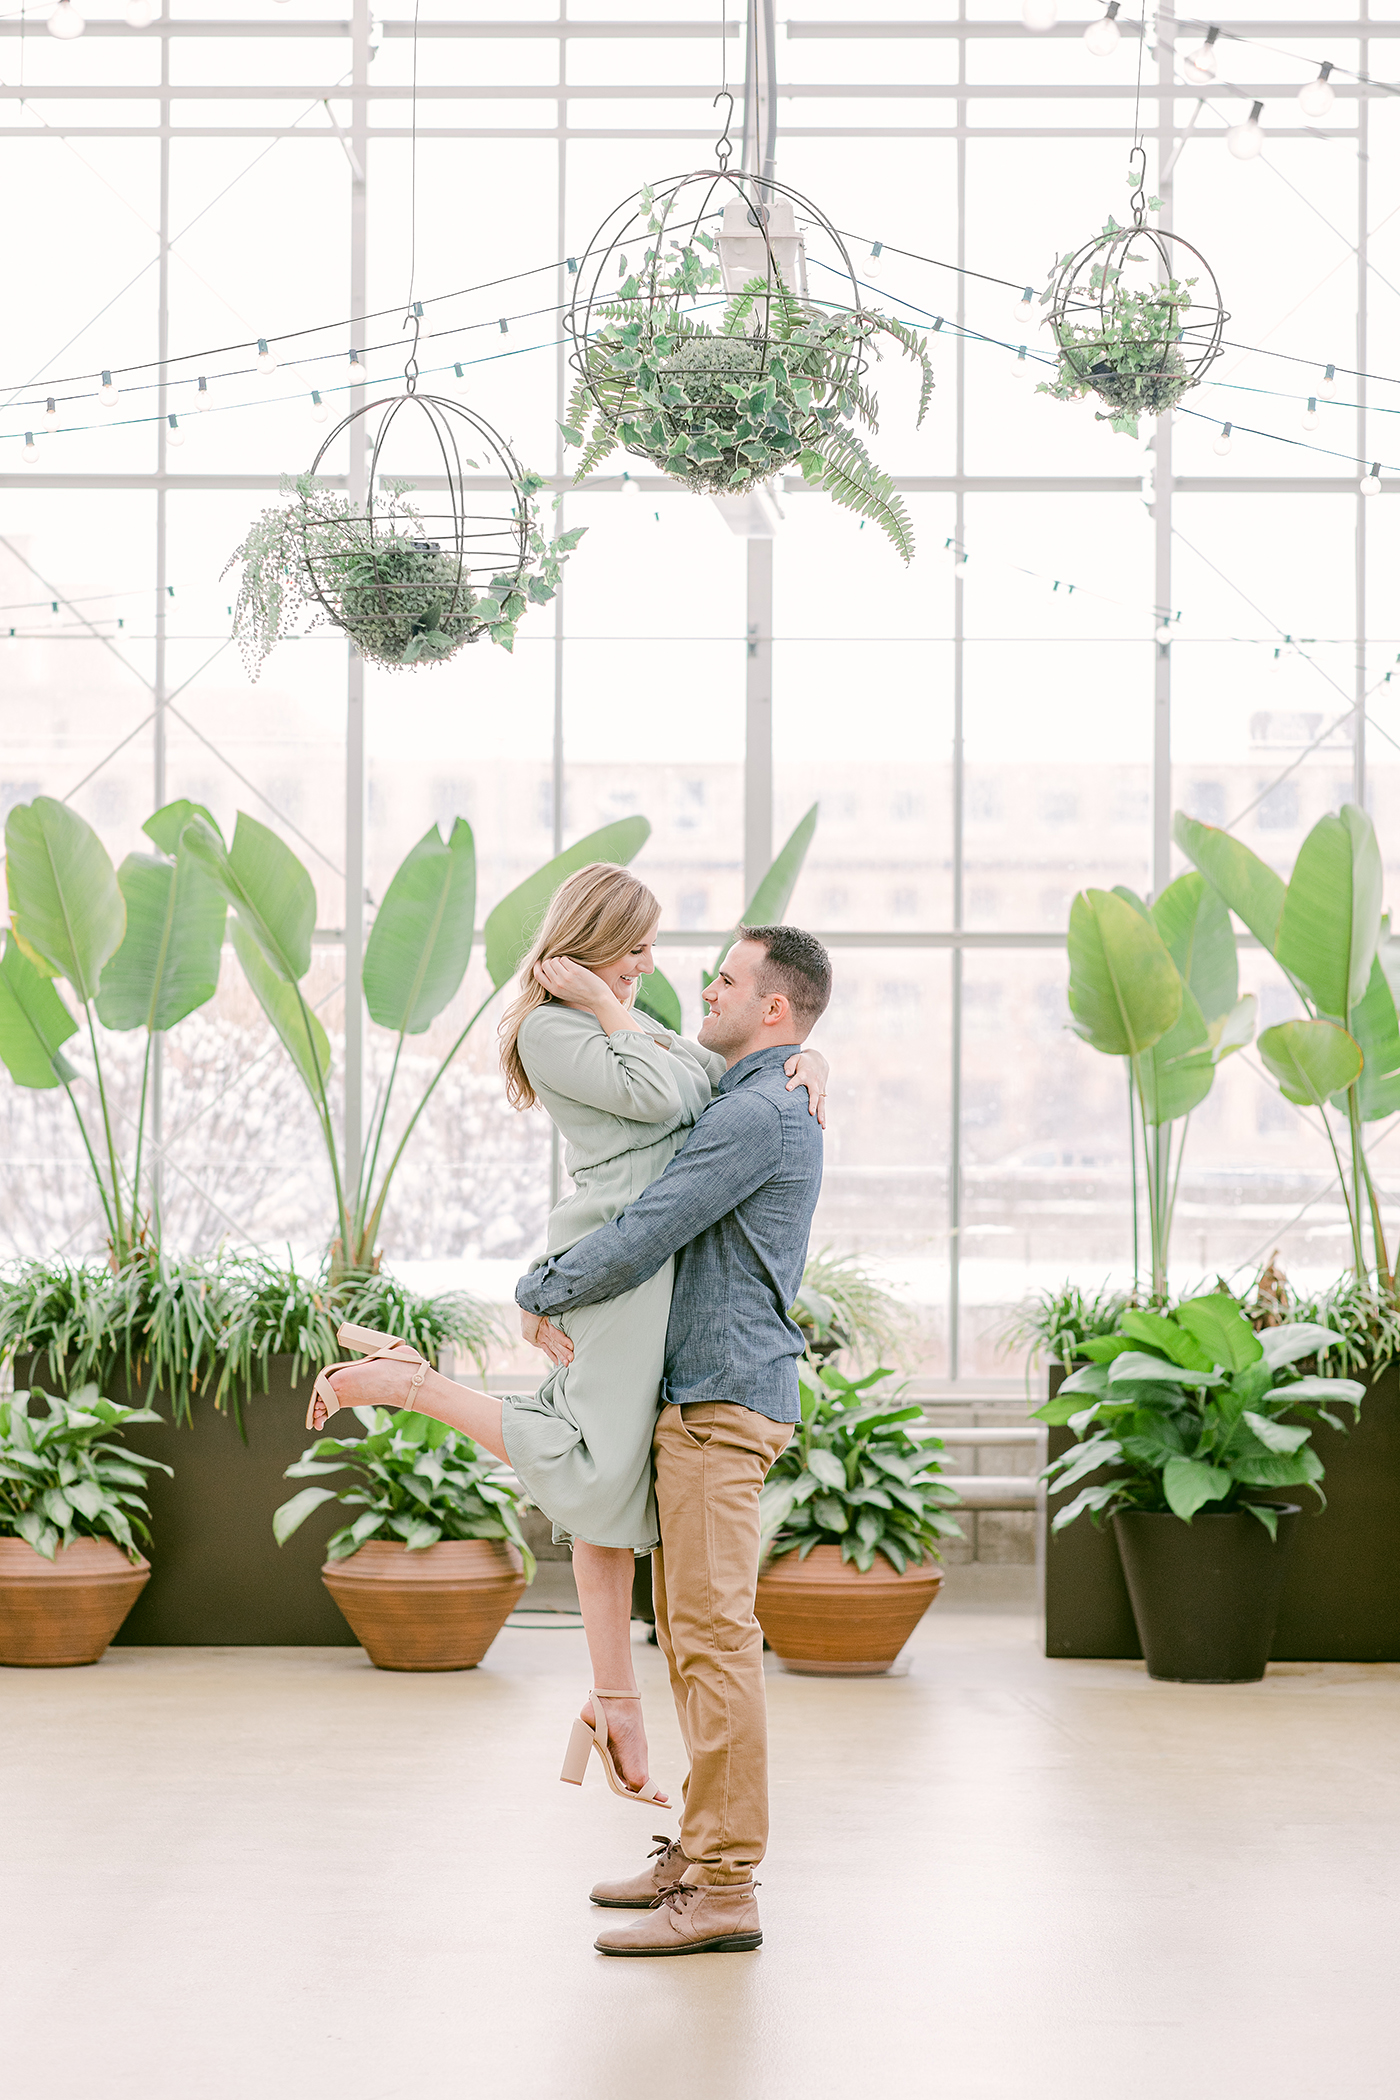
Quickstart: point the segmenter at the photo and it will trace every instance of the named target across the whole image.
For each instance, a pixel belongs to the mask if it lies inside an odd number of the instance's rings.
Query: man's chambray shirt
[[[716,1097],[663,1173],[614,1220],[522,1277],[514,1294],[522,1308],[545,1315],[615,1297],[650,1278],[673,1252],[677,1258],[664,1364],[663,1401],[683,1405],[703,1401],[734,1402],[778,1422],[800,1419],[796,1362],[805,1340],[787,1312],[800,1286],[822,1170],[822,1133],[804,1088],[788,1093],[784,1064],[797,1045],[772,1045],[741,1060],[720,1081]]]

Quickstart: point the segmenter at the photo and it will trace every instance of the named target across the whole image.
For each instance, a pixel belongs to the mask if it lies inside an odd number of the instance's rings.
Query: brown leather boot
[[[613,1882],[599,1882],[590,1893],[590,1901],[602,1907],[650,1909],[659,1902],[663,1891],[679,1881],[690,1862],[678,1843],[662,1834],[654,1834],[654,1849],[649,1866],[630,1878]]]
[[[595,1941],[595,1948],[604,1954],[623,1956],[671,1956],[713,1951],[749,1951],[762,1945],[762,1934],[753,1880],[744,1883],[715,1885],[680,1883],[665,1890],[654,1908],[632,1927],[608,1928]]]

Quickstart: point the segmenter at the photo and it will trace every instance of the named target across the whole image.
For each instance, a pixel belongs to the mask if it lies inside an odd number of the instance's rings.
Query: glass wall
[[[273,825],[309,867],[319,900],[312,996],[332,1036],[339,1115],[348,1082],[370,1104],[390,1046],[345,1003],[345,941],[425,829],[465,816],[478,840],[480,914],[558,846],[633,812],[653,827],[637,865],[664,902],[661,960],[695,1026],[701,979],[753,883],[755,840],[779,843],[814,802],[819,824],[790,912],[832,943],[837,994],[818,1038],[834,1063],[827,1173],[814,1244],[866,1254],[920,1309],[926,1380],[975,1394],[998,1376],[997,1323],[1028,1287],[1124,1275],[1132,1237],[1124,1076],[1068,1032],[1064,929],[1083,885],[1160,889],[1178,871],[1171,811],[1225,824],[1282,871],[1317,815],[1361,794],[1376,814],[1389,867],[1400,854],[1400,639],[1393,635],[1394,481],[1366,501],[1357,462],[1388,456],[1397,382],[1356,378],[1397,364],[1399,116],[1352,75],[1392,76],[1400,40],[1359,21],[1317,38],[1232,18],[1215,83],[1190,81],[1178,56],[1200,40],[1164,13],[1095,59],[1073,19],[1040,36],[986,8],[890,4],[870,23],[832,5],[777,24],[777,170],[846,233],[871,300],[927,331],[938,387],[920,430],[915,371],[894,352],[876,370],[882,426],[870,449],[902,489],[919,545],[907,570],[879,533],[790,477],[778,491],[770,573],[715,505],[614,460],[576,489],[558,433],[568,378],[560,313],[595,225],[642,182],[711,161],[722,20],[501,0],[486,23],[420,10],[415,125],[413,9],[206,0],[138,28],[96,7],[73,42],[24,13],[0,20],[0,182],[11,201],[7,277],[42,294],[6,308],[0,450],[0,803],[66,797],[120,858],[157,801],[181,795]],[[230,641],[228,555],[286,474],[305,471],[350,392],[353,348],[376,391],[399,384],[408,298],[423,300],[423,382],[480,410],[558,491],[563,523],[588,527],[557,606],[531,612],[512,658],[484,646],[422,674],[359,667],[325,627],[279,649],[254,682]],[[1174,417],[1134,439],[1036,391],[1044,340],[1019,315],[1019,292],[1126,207],[1138,63],[1150,180],[1169,223],[1207,255],[1229,310],[1225,354]],[[315,1247],[329,1235],[330,1189],[308,1107],[229,953],[218,997],[168,1042],[160,1113],[167,1228],[173,1243]],[[461,1280],[502,1300],[538,1241],[556,1167],[544,1123],[504,1104],[489,1007],[425,1117],[383,1228],[385,1258],[421,1281]],[[1304,1281],[1326,1281],[1344,1259],[1345,1221],[1323,1140],[1244,1054],[1227,1068],[1191,1127],[1174,1253],[1179,1277],[1246,1276],[1275,1247]],[[61,1099],[0,1087],[0,1250],[98,1252],[101,1234]],[[454,1007],[412,1048],[424,1076],[490,989],[478,958]],[[1246,945],[1241,968],[1267,1025],[1294,1007],[1269,958]],[[1265,100],[1265,152],[1240,162],[1224,142],[1252,98]],[[1332,110],[1310,121],[1293,98],[1324,57],[1339,68]],[[117,1042],[118,1113],[134,1112],[136,1057]],[[751,648],[771,638],[771,689],[755,704]],[[727,77],[742,80],[747,37],[729,20]],[[275,370],[257,370],[256,338],[274,338]],[[322,471],[356,467],[342,437]],[[364,906],[346,889],[362,845]],[[1400,1153],[1384,1197],[1400,1208]]]

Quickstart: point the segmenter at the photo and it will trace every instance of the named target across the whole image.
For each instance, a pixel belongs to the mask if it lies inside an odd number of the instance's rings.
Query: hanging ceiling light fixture
[[[1183,63],[1183,72],[1187,80],[1195,84],[1201,84],[1215,79],[1217,74],[1217,57],[1214,47],[1219,34],[1219,28],[1213,26],[1208,29],[1205,41],[1186,57]]]
[[[1320,117],[1326,114],[1336,100],[1336,92],[1330,81],[1333,65],[1329,62],[1322,64],[1318,76],[1300,90],[1297,99],[1302,110],[1308,117]]]
[[[1226,142],[1231,155],[1241,160],[1250,160],[1258,156],[1262,149],[1264,138],[1259,121],[1263,106],[1262,100],[1254,100],[1248,119],[1230,127],[1226,135]]]
[[[1091,54],[1097,57],[1106,57],[1116,49],[1121,39],[1121,30],[1117,19],[1120,9],[1120,0],[1110,0],[1106,12],[1098,21],[1090,24],[1084,32],[1084,43]]]

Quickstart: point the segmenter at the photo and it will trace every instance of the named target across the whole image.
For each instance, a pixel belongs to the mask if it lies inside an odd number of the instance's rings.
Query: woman
[[[595,1684],[576,1725],[562,1776],[577,1783],[594,1747],[616,1792],[662,1806],[667,1800],[649,1781],[645,1732],[632,1663],[630,1623],[634,1559],[658,1543],[650,1447],[659,1404],[673,1266],[669,1258],[648,1282],[603,1304],[571,1310],[557,1326],[526,1313],[521,1331],[550,1357],[553,1368],[536,1393],[498,1400],[456,1385],[430,1370],[409,1346],[364,1330],[342,1329],[345,1344],[377,1351],[369,1362],[335,1368],[318,1381],[311,1427],[337,1407],[372,1402],[407,1405],[453,1424],[511,1465],[533,1500],[554,1522],[556,1538],[569,1538]],[[621,867],[597,862],[574,873],[556,892],[521,974],[519,994],[500,1023],[501,1057],[509,1099],[521,1111],[543,1104],[566,1142],[565,1163],[575,1185],[550,1212],[545,1260],[557,1255],[615,1216],[663,1171],[709,1102],[726,1065],[723,1057],[669,1031],[634,1007],[638,979],[650,973],[660,910],[652,891]],[[818,1052],[788,1062],[791,1086],[805,1085],[817,1113],[827,1068]],[[407,1391],[402,1367],[416,1366]]]

